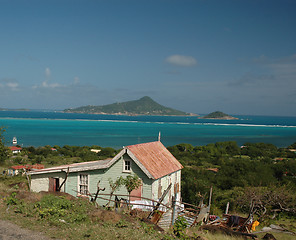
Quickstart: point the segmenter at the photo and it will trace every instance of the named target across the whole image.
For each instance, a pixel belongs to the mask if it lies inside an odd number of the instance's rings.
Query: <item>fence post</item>
[[[176,205],[177,193],[175,193],[175,194],[172,198],[172,221],[171,225],[174,226],[176,211]]]

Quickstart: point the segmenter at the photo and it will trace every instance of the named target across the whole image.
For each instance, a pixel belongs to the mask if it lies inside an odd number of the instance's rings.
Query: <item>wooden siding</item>
[[[66,185],[66,192],[74,196],[78,196],[78,180],[79,174],[89,174],[89,191],[91,194],[95,194],[97,190],[97,184],[100,180],[99,188],[105,188],[105,191],[100,191],[103,193],[109,194],[111,191],[109,184],[109,179],[112,179],[114,182],[119,176],[125,177],[132,174],[137,174],[141,179],[143,183],[142,190],[142,197],[152,198],[152,190],[151,188],[152,182],[132,160],[127,154],[125,154],[120,158],[108,169],[102,169],[87,171],[76,173],[70,173],[67,180]],[[128,173],[123,171],[123,165],[124,160],[131,160],[131,172]],[[123,185],[122,187],[113,194],[123,194],[127,195],[128,193]],[[100,205],[104,205],[108,202],[99,198],[97,201]],[[107,198],[109,196],[104,196]]]
[[[172,186],[169,192],[163,201],[163,203],[165,203],[166,204],[171,202],[171,200],[175,193],[175,186],[179,186],[177,190],[177,201],[180,201],[181,193],[180,195],[181,177],[181,170],[179,170],[179,171],[163,177],[154,181],[152,184],[152,199],[154,200],[158,200],[161,196],[165,190],[166,190],[170,183],[172,183]]]
[[[78,191],[77,182],[77,178],[78,174],[75,172],[73,173],[69,173],[67,180],[65,184],[66,185],[65,187],[65,191],[71,195],[76,196],[77,196],[77,189]]]

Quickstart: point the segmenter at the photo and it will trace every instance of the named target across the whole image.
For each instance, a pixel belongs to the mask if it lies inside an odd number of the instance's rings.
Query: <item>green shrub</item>
[[[89,203],[80,199],[74,200],[69,200],[62,196],[46,195],[39,202],[35,203],[34,207],[38,215],[42,219],[47,219],[52,222],[58,222],[75,223],[85,221],[89,218],[87,215],[88,211]]]
[[[16,192],[13,192],[10,196],[5,199],[6,205],[8,206],[12,205],[16,205],[19,204],[19,201],[16,197]]]
[[[176,236],[182,239],[186,239],[186,234],[184,232],[185,228],[186,230],[187,224],[186,219],[183,217],[178,217],[175,222],[173,227],[173,231]]]

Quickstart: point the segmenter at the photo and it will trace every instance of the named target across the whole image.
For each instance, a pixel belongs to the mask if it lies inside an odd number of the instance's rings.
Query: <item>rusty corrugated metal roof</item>
[[[143,165],[155,179],[157,179],[177,171],[183,168],[181,164],[167,149],[160,141],[155,141],[157,142],[152,142],[134,145],[127,146],[126,148],[130,150],[133,154]]]
[[[38,169],[32,170],[29,174],[33,175],[36,174],[40,174],[50,172],[68,171],[67,170],[68,167],[70,171],[70,172],[81,171],[97,169],[102,169],[106,168],[106,165],[113,159],[105,159],[107,160],[102,160],[86,162],[74,163],[72,164],[62,165],[54,167],[42,169]]]
[[[12,151],[21,150],[22,150],[22,148],[14,146],[12,146],[8,148]]]

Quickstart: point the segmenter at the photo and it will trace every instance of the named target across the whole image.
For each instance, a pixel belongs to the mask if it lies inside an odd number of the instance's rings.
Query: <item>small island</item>
[[[229,120],[238,120],[238,118],[228,115],[220,111],[217,111],[213,112],[205,116],[201,117],[198,118],[202,119],[214,119]]]

